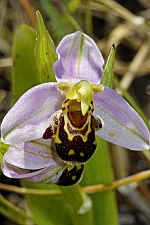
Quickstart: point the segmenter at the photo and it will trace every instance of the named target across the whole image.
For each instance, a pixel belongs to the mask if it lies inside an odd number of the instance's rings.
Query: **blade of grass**
[[[134,27],[136,25],[140,25],[144,23],[144,18],[135,15],[126,8],[122,6],[122,5],[117,2],[113,0],[109,0],[105,1],[101,0],[94,0],[92,1],[103,5],[104,5],[108,7],[108,9],[110,9],[117,13],[117,15],[121,17],[131,23],[133,23]]]
[[[13,62],[12,79],[12,86],[13,102],[14,102],[26,91],[30,88],[37,84],[37,79],[35,75],[36,74],[34,56],[35,36],[35,30],[34,30],[30,27],[26,25],[21,25],[16,31],[14,37],[12,53]]]
[[[32,219],[32,217],[27,214],[22,210],[19,208],[15,206],[4,198],[1,194],[0,197],[0,213],[4,215],[5,216],[18,224],[24,225],[28,223],[29,222],[33,222]]]
[[[52,23],[52,24],[58,35],[58,39],[62,38],[65,35],[72,32],[77,30],[81,30],[81,28],[75,19],[70,13],[66,6],[65,5],[62,1],[57,1],[53,2],[46,0],[42,0],[44,1],[40,1],[43,8],[46,12]]]
[[[59,36],[59,38],[60,38],[67,34],[67,29],[63,22],[60,14],[56,8],[53,4],[53,3],[47,0],[43,0],[41,1],[40,1],[43,8],[46,12],[46,13],[51,20],[52,24],[53,24],[54,28],[57,32]]]

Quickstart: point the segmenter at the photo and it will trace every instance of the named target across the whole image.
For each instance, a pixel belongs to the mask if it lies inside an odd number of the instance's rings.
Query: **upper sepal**
[[[104,123],[104,128],[103,128],[97,132],[97,134],[106,140],[120,146],[133,150],[148,150],[150,147],[149,143],[150,139],[150,135],[149,131],[147,127],[142,119],[137,113],[118,93],[111,89],[107,87],[106,86],[104,92],[96,94],[95,97],[94,102],[95,100],[94,110],[95,114],[99,115],[103,119]]]
[[[58,59],[54,64],[54,69],[57,81],[59,82],[64,81],[76,82],[82,80],[86,80],[93,83],[99,83],[103,72],[103,68],[102,67],[104,63],[103,57],[96,44],[90,37],[85,34],[81,32],[78,31],[76,32],[68,35],[63,38],[59,44],[56,50],[56,51],[58,55]]]

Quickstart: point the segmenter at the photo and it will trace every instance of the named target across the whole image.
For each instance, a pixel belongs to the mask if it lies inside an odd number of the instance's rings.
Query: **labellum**
[[[62,110],[53,114],[51,118],[51,124],[46,130],[43,136],[44,140],[49,138],[53,140],[56,151],[59,157],[63,160],[68,164],[83,164],[91,157],[94,152],[96,148],[96,137],[95,133],[98,129],[102,128],[102,124],[101,119],[93,114],[94,107],[93,106],[93,102],[90,103],[87,113],[83,116],[81,108],[81,103],[75,100],[66,99],[62,105]]]

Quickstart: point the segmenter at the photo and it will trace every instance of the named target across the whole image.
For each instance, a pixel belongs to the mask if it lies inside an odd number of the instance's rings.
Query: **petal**
[[[6,115],[3,120],[1,126],[1,134],[3,139],[5,143],[12,144],[16,144],[32,140],[41,138],[45,130],[48,126],[49,122],[48,120],[53,113],[60,108],[61,105],[64,98],[61,94],[57,89],[57,83],[46,83],[36,86],[24,93],[16,103],[10,110]]]
[[[105,87],[105,91],[101,93],[95,95],[95,99],[94,113],[102,118],[104,122],[104,128],[103,128],[97,132],[97,134],[108,141],[120,146],[131,149],[132,150],[144,150],[149,149],[149,145],[150,135],[149,131],[147,127],[141,118],[133,108],[118,94],[113,90],[107,87]]]
[[[57,183],[59,179],[63,173],[65,169],[65,165],[66,164],[62,163],[61,164],[54,168],[52,166],[46,167],[48,168],[43,169],[38,173],[35,175],[31,177],[24,179],[25,180],[29,182],[36,183]]]
[[[34,183],[56,183],[59,179],[63,173],[65,169],[65,164],[61,162],[62,163],[57,164],[57,162],[54,167],[54,165],[50,165],[47,167],[36,171],[32,171],[19,168],[12,165],[8,163],[4,160],[2,166],[2,171],[4,175],[10,178],[21,179]]]
[[[5,154],[4,156],[4,160],[8,163],[14,166],[24,169],[32,170],[41,169],[47,167],[50,163],[51,165],[56,164],[56,161],[60,162],[59,158],[54,155],[54,153],[51,148],[51,141],[49,140],[39,139],[34,141],[33,141],[10,146],[8,150]]]
[[[55,63],[54,65],[54,69],[56,76],[57,81],[61,82],[62,81],[78,82],[78,81],[82,80],[86,80],[93,83],[99,83],[103,71],[102,67],[104,63],[103,57],[96,44],[89,36],[78,31],[76,32],[68,35],[63,38],[59,44],[56,50],[58,55],[58,59]]]

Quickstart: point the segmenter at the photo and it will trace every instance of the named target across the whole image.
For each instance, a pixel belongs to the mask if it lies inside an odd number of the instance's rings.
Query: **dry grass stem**
[[[107,190],[118,188],[118,187],[130,184],[130,183],[139,182],[150,177],[150,170],[146,170],[130,176],[119,180],[117,180],[109,184],[100,184],[83,187],[83,190],[88,194],[89,194],[106,191]],[[11,192],[13,192],[24,195],[56,195],[61,194],[61,191],[57,189],[58,190],[50,190],[38,189],[34,189],[22,188],[11,185],[0,183],[0,189],[3,190]]]

